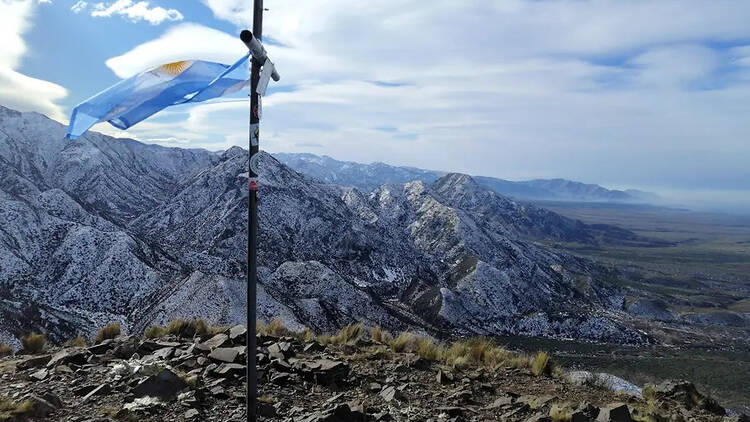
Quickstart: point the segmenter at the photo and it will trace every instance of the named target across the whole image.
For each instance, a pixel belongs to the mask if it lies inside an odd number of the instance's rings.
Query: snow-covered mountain
[[[519,204],[483,187],[467,175],[447,174],[433,180],[385,184],[369,192],[309,179],[267,154],[261,154],[259,285],[259,313],[263,318],[282,317],[292,327],[308,326],[323,332],[357,321],[398,329],[410,328],[433,333],[517,333],[625,342],[644,342],[644,335],[631,327],[623,308],[624,296],[610,282],[614,271],[582,259],[547,250],[534,241],[543,239],[596,242],[609,235],[627,240],[633,233],[587,225],[536,207]],[[161,147],[90,133],[76,141],[66,141],[63,126],[36,113],[20,113],[0,107],[0,343],[30,330],[44,331],[57,341],[81,332],[88,333],[108,321],[120,321],[132,331],[179,316],[202,316],[216,323],[244,321],[247,212],[247,151],[236,147],[222,153]]]
[[[405,183],[418,180],[430,184],[447,173],[410,167],[394,166],[378,162],[367,164],[336,160],[327,156],[320,156],[308,153],[278,153],[273,155],[282,162],[297,171],[324,182],[355,187],[369,191],[388,183]],[[624,190],[611,190],[595,184],[588,184],[562,179],[538,179],[526,181],[511,181],[487,176],[474,176],[475,181],[481,185],[500,194],[520,199],[539,200],[591,201],[646,203],[660,202],[659,195],[632,189]]]

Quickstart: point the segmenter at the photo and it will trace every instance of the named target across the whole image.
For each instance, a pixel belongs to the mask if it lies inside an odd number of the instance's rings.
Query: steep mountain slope
[[[531,213],[492,192],[482,189],[466,175],[448,175],[429,186],[420,182],[385,186],[367,197],[355,190],[338,188],[309,181],[265,153],[261,156],[260,228],[260,314],[266,316],[285,315],[294,322],[325,331],[356,320],[396,328],[415,325],[433,333],[444,329],[468,332],[554,335],[629,342],[642,341],[641,335],[620,325],[616,313],[624,298],[593,280],[590,275],[607,276],[606,270],[580,260],[556,254],[519,240],[524,233],[565,237],[588,236],[585,226],[535,208]],[[204,274],[235,280],[238,286],[244,282],[245,222],[244,171],[248,162],[244,151],[234,147],[223,155],[218,165],[197,175],[175,199],[138,219],[129,227],[165,249],[173,244],[172,252],[184,264]],[[155,305],[140,321],[160,320],[197,313],[210,318],[219,307],[221,315],[237,313],[229,303],[186,309],[172,300]],[[187,284],[163,296],[182,297],[196,285]],[[556,219],[571,226],[549,231]],[[595,312],[580,311],[593,305]]]
[[[327,156],[319,156],[307,153],[276,153],[275,157],[295,170],[318,180],[339,185],[356,187],[369,192],[383,184],[396,183],[404,183],[418,180],[430,184],[447,173],[408,167],[394,166],[382,163],[365,164],[335,160]],[[481,185],[500,194],[525,199],[588,201],[635,202],[641,203],[657,201],[661,198],[654,194],[635,190],[610,190],[594,184],[588,184],[562,179],[539,179],[527,181],[511,181],[487,176],[475,176],[474,179]]]
[[[305,324],[323,332],[357,320],[394,329],[410,328],[433,333],[512,333],[572,337],[630,343],[646,341],[644,335],[632,328],[623,308],[623,295],[604,281],[612,277],[610,270],[583,260],[553,252],[531,242],[530,238],[588,242],[598,238],[597,229],[534,207],[523,206],[481,187],[469,176],[449,174],[429,184],[418,182],[384,185],[368,195],[353,189],[317,182],[299,174],[267,154],[261,154],[259,285],[260,316],[267,318],[281,316],[295,329]],[[133,331],[178,316],[202,316],[214,322],[228,323],[244,320],[245,257],[247,221],[247,153],[235,147],[222,154],[152,146],[91,133],[75,143],[62,140],[63,126],[41,116],[0,109],[0,284],[0,341],[30,330],[41,330],[60,340],[78,331],[89,332],[106,321],[118,320]]]
[[[161,251],[152,248],[117,224],[165,199],[179,185],[179,179],[216,160],[214,155],[208,152],[171,149],[149,146],[130,140],[121,141],[93,133],[74,143],[64,140],[64,127],[36,113],[20,113],[0,107],[0,247],[0,331],[22,332],[33,329],[49,331],[61,337],[73,334],[82,327],[93,326],[107,320],[123,320],[147,296],[176,276],[179,267]]]

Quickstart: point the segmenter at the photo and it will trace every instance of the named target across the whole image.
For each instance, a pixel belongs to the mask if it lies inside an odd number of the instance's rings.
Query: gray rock
[[[168,369],[164,369],[157,374],[150,376],[138,384],[132,391],[135,397],[142,397],[146,396],[155,397],[165,400],[170,400],[176,397],[180,391],[187,388],[187,384],[181,378]]]
[[[619,403],[617,404],[612,404],[601,408],[596,420],[600,422],[633,422],[630,413],[628,406],[625,404]]]
[[[241,364],[223,363],[216,368],[213,372],[214,374],[225,377],[234,375],[239,376],[244,375],[246,370],[246,366]]]
[[[451,383],[454,381],[454,377],[452,373],[441,370],[438,370],[436,377],[437,382],[440,384],[446,384]]]
[[[86,402],[87,401],[92,397],[98,395],[106,395],[110,393],[111,389],[109,385],[107,384],[101,384],[89,392],[83,397],[82,402]]]
[[[387,402],[391,402],[395,400],[397,401],[401,401],[405,400],[405,398],[401,391],[392,386],[387,386],[381,391],[380,396]]]
[[[47,367],[53,367],[57,365],[67,364],[82,365],[87,363],[87,354],[81,351],[72,349],[65,349],[53,355],[47,364]]]
[[[239,355],[239,351],[234,348],[216,348],[209,354],[209,358],[213,359],[217,361],[228,363],[234,363],[237,359]]]
[[[51,359],[52,355],[42,355],[38,356],[34,356],[27,358],[20,362],[16,363],[16,368],[20,370],[24,370],[41,367],[46,365]]]
[[[276,359],[287,360],[295,355],[292,346],[289,342],[277,342],[268,347],[268,354],[271,359]]]
[[[232,341],[236,343],[236,342],[240,341],[244,344],[245,339],[247,332],[246,326],[241,325],[235,325],[230,329],[229,333],[229,337]]]
[[[229,337],[225,334],[217,334],[205,342],[204,342],[196,346],[196,347],[200,346],[202,350],[210,351],[216,348],[222,347],[228,343]]]

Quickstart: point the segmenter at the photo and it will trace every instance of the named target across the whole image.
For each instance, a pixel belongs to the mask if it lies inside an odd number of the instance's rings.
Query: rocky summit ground
[[[343,337],[290,334],[258,334],[259,408],[260,420],[297,422],[350,421],[649,421],[749,421],[744,415],[727,416],[719,404],[697,392],[691,383],[670,381],[643,389],[643,398],[614,392],[597,382],[572,383],[565,371],[533,366],[534,360],[509,353],[489,366],[490,354],[500,355],[477,342],[440,350],[464,350],[448,365],[431,343],[409,335],[395,339],[382,335],[366,335],[357,330]],[[0,421],[222,421],[245,421],[245,328],[238,326],[190,338],[169,335],[152,339],[121,335],[87,347],[49,347],[37,354],[19,353],[0,359]]]

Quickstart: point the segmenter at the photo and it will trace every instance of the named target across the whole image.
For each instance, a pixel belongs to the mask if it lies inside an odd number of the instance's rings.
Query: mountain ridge
[[[582,242],[600,242],[602,230],[496,194],[465,175],[446,175],[432,183],[384,184],[369,194],[309,179],[263,152],[260,157],[259,314],[262,319],[280,316],[294,329],[309,326],[322,333],[356,321],[396,330],[411,329],[434,334],[523,334],[630,343],[653,341],[631,325],[633,317],[624,312],[622,289],[607,282],[617,271],[596,263],[545,248],[534,239],[575,239]],[[65,128],[52,121],[0,108],[2,176],[0,180],[0,275],[7,286],[0,301],[0,342],[37,329],[59,340],[116,320],[133,332],[176,317],[202,316],[213,322],[232,323],[244,320],[245,256],[247,201],[247,155],[241,147],[218,153],[151,146],[91,133],[74,142],[61,141]]]
[[[272,154],[285,164],[304,174],[325,182],[355,187],[368,191],[387,183],[402,183],[417,180],[431,183],[449,172],[422,169],[408,166],[395,166],[380,162],[366,164],[349,161],[340,161],[327,156],[320,156],[309,153],[277,153]],[[641,203],[660,201],[658,195],[633,189],[621,190],[611,190],[595,184],[588,184],[559,178],[553,179],[538,179],[523,181],[513,181],[484,176],[472,176],[479,184],[500,194],[522,199],[531,199]]]

